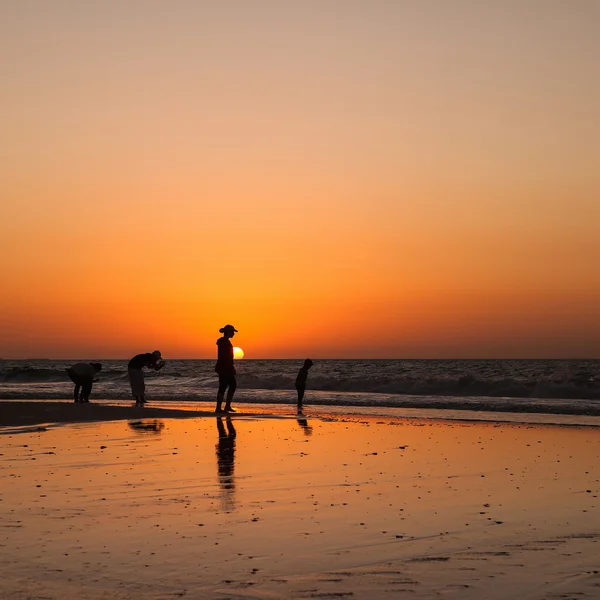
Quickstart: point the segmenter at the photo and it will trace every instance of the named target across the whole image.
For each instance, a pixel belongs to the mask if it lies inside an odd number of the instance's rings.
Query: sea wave
[[[372,409],[411,409],[500,413],[517,413],[600,416],[600,400],[586,399],[517,398],[478,396],[466,397],[389,394],[358,392],[329,392],[310,390],[305,397],[305,407],[316,406],[345,407],[368,407]],[[215,389],[183,386],[180,390],[156,381],[147,385],[147,399],[151,402],[175,402],[179,404],[189,402],[215,402]],[[0,399],[37,400],[62,400],[71,398],[72,384],[34,384],[20,391],[0,384]],[[236,391],[235,404],[287,405],[295,408],[296,398],[295,392],[287,390],[245,389]],[[128,387],[117,385],[99,385],[94,388],[91,400],[120,401],[131,399]]]
[[[584,383],[578,382],[556,382],[545,380],[522,381],[513,379],[492,380],[466,379],[401,379],[388,380],[352,379],[354,380],[314,378],[310,381],[309,388],[318,391],[345,392],[359,392],[379,394],[468,397],[479,396],[514,398],[600,399],[600,385],[595,382]],[[0,379],[0,399],[11,390],[11,397],[28,391],[26,383],[32,385],[28,392],[35,392],[39,384],[48,384],[69,381],[65,373],[34,373],[23,372],[14,374],[7,374]],[[161,378],[160,387],[172,387],[170,396],[180,397],[183,390],[188,393],[195,388],[202,390],[214,387],[216,383],[216,377],[190,377],[180,374],[174,374]],[[282,377],[262,377],[238,377],[238,385],[245,388],[271,390],[294,390],[293,379]],[[122,385],[124,392],[128,391],[127,373],[122,372],[102,373],[103,388],[109,382]],[[152,374],[147,378],[153,380]]]
[[[495,379],[483,379],[468,374],[453,378],[437,377],[418,378],[412,377],[366,377],[354,376],[350,377],[322,376],[310,377],[309,388],[320,391],[343,392],[365,392],[379,394],[394,394],[428,396],[483,396],[517,398],[561,398],[600,399],[600,382],[595,380],[577,379],[566,380],[509,378]],[[69,382],[66,370],[40,369],[11,369],[0,374],[0,396],[13,383],[16,392],[30,384]],[[192,377],[184,373],[173,372],[163,375],[148,373],[148,380],[160,379],[162,386],[173,386],[173,394],[177,394],[177,387],[182,386],[189,392],[190,388],[204,388],[214,386],[217,379],[214,374]],[[238,375],[238,386],[248,388],[270,390],[294,390],[294,377],[282,374],[264,376],[245,373]],[[100,381],[104,383],[120,383],[127,388],[127,372],[116,370],[101,371]]]
[[[600,361],[584,360],[317,360],[309,375],[305,403],[324,406],[427,409],[575,415],[600,415]],[[0,361],[0,399],[71,399],[74,388],[65,370],[75,361],[40,360]],[[217,380],[213,360],[169,360],[165,368],[157,373],[147,372],[147,396],[149,400],[214,402]],[[244,360],[237,364],[238,390],[235,397],[236,403],[295,404],[294,380],[303,361],[281,360]],[[103,367],[92,393],[92,399],[115,400],[131,400],[126,360],[101,360]]]
[[[67,368],[44,368],[24,366],[25,367],[11,367],[0,370],[0,382],[17,384],[40,383],[58,382],[68,380]],[[101,372],[103,379],[115,380],[127,378],[127,372],[120,370],[105,370]]]
[[[374,377],[362,378],[311,377],[310,388],[318,391],[363,392],[386,394],[441,396],[479,396],[525,398],[600,399],[600,382],[576,379],[565,381],[545,379],[537,379],[527,380],[511,378],[493,379],[484,380],[468,374],[453,378]],[[243,378],[243,384],[247,387],[272,390],[281,389],[293,389],[293,378],[282,376],[263,377],[250,375]]]

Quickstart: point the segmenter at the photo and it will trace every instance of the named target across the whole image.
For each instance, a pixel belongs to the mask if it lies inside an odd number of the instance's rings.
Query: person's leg
[[[75,403],[78,403],[79,401],[80,381],[78,376],[69,368],[68,370],[67,368],[67,373],[69,377],[74,384],[74,392],[73,394]]]
[[[83,382],[82,383],[81,402],[89,402],[89,396],[90,396],[93,384],[93,381],[90,377]]]
[[[136,401],[136,404],[142,405],[146,403],[145,396],[145,386],[144,375],[142,371],[140,371],[141,378],[140,387],[140,393],[138,393],[138,397]]]
[[[128,369],[128,375],[130,383],[132,394],[132,396],[137,403],[137,394],[136,392],[134,379],[135,377],[135,373],[133,369]]]
[[[304,387],[297,387],[298,397],[297,410],[298,414],[302,414],[303,404],[303,400],[305,389]]]
[[[145,399],[145,379],[144,372],[140,370],[140,376],[141,394],[140,403],[143,404],[147,402]]]
[[[235,412],[231,406],[231,402],[235,393],[237,386],[235,375],[230,375],[228,378],[228,389],[226,398],[225,411],[228,412]]]
[[[129,369],[128,371],[132,392],[133,397],[136,401],[136,405],[140,405],[145,402],[144,397],[145,387],[144,376],[142,371],[137,369]]]
[[[227,376],[223,375],[219,375],[219,386],[217,395],[216,412],[222,412],[222,404],[227,386],[228,380]]]

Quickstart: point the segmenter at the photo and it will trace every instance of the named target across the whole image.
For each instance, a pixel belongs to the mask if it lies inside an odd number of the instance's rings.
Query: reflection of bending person
[[[151,420],[128,421],[128,426],[135,431],[142,433],[160,433],[165,426],[163,421],[156,419]]]
[[[221,417],[217,417],[217,425],[219,438],[216,447],[217,464],[218,468],[219,485],[222,491],[222,506],[224,510],[232,510],[234,503],[235,480],[234,473],[234,465],[235,445],[236,431],[230,418],[226,417],[226,430]]]

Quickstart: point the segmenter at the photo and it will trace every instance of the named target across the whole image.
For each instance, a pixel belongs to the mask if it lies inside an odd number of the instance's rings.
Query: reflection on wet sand
[[[304,435],[308,436],[312,435],[313,430],[312,426],[309,425],[307,419],[305,418],[300,418],[300,416],[297,420],[298,424],[301,426],[304,431]]]
[[[154,419],[151,420],[147,419],[145,420],[129,421],[128,426],[135,431],[142,434],[146,433],[157,434],[161,432],[165,425],[162,420]]]
[[[225,417],[226,427],[224,426],[222,417],[216,417],[219,438],[216,447],[219,486],[222,491],[221,498],[221,508],[226,511],[232,510],[235,505],[235,485],[234,468],[235,446],[236,431],[230,417]]]
[[[557,589],[565,597],[598,598],[598,515],[600,428],[558,427],[355,417],[310,419],[314,434],[306,438],[304,425],[293,418],[247,418],[236,415],[231,422],[217,420],[218,440],[214,440],[214,416],[195,419],[168,419],[159,435],[143,435],[118,420],[97,424],[85,423],[0,435],[0,498],[1,502],[0,545],[1,598],[160,600],[167,598],[347,598],[477,600],[491,598],[558,600]],[[232,422],[245,443],[235,456],[235,490]],[[229,512],[220,507],[235,498],[235,508]]]

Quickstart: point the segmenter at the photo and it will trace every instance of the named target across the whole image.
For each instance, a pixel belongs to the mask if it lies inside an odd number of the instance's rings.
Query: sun
[[[235,347],[233,348],[234,352],[234,359],[243,359],[244,355],[244,351],[240,348],[239,347]]]

